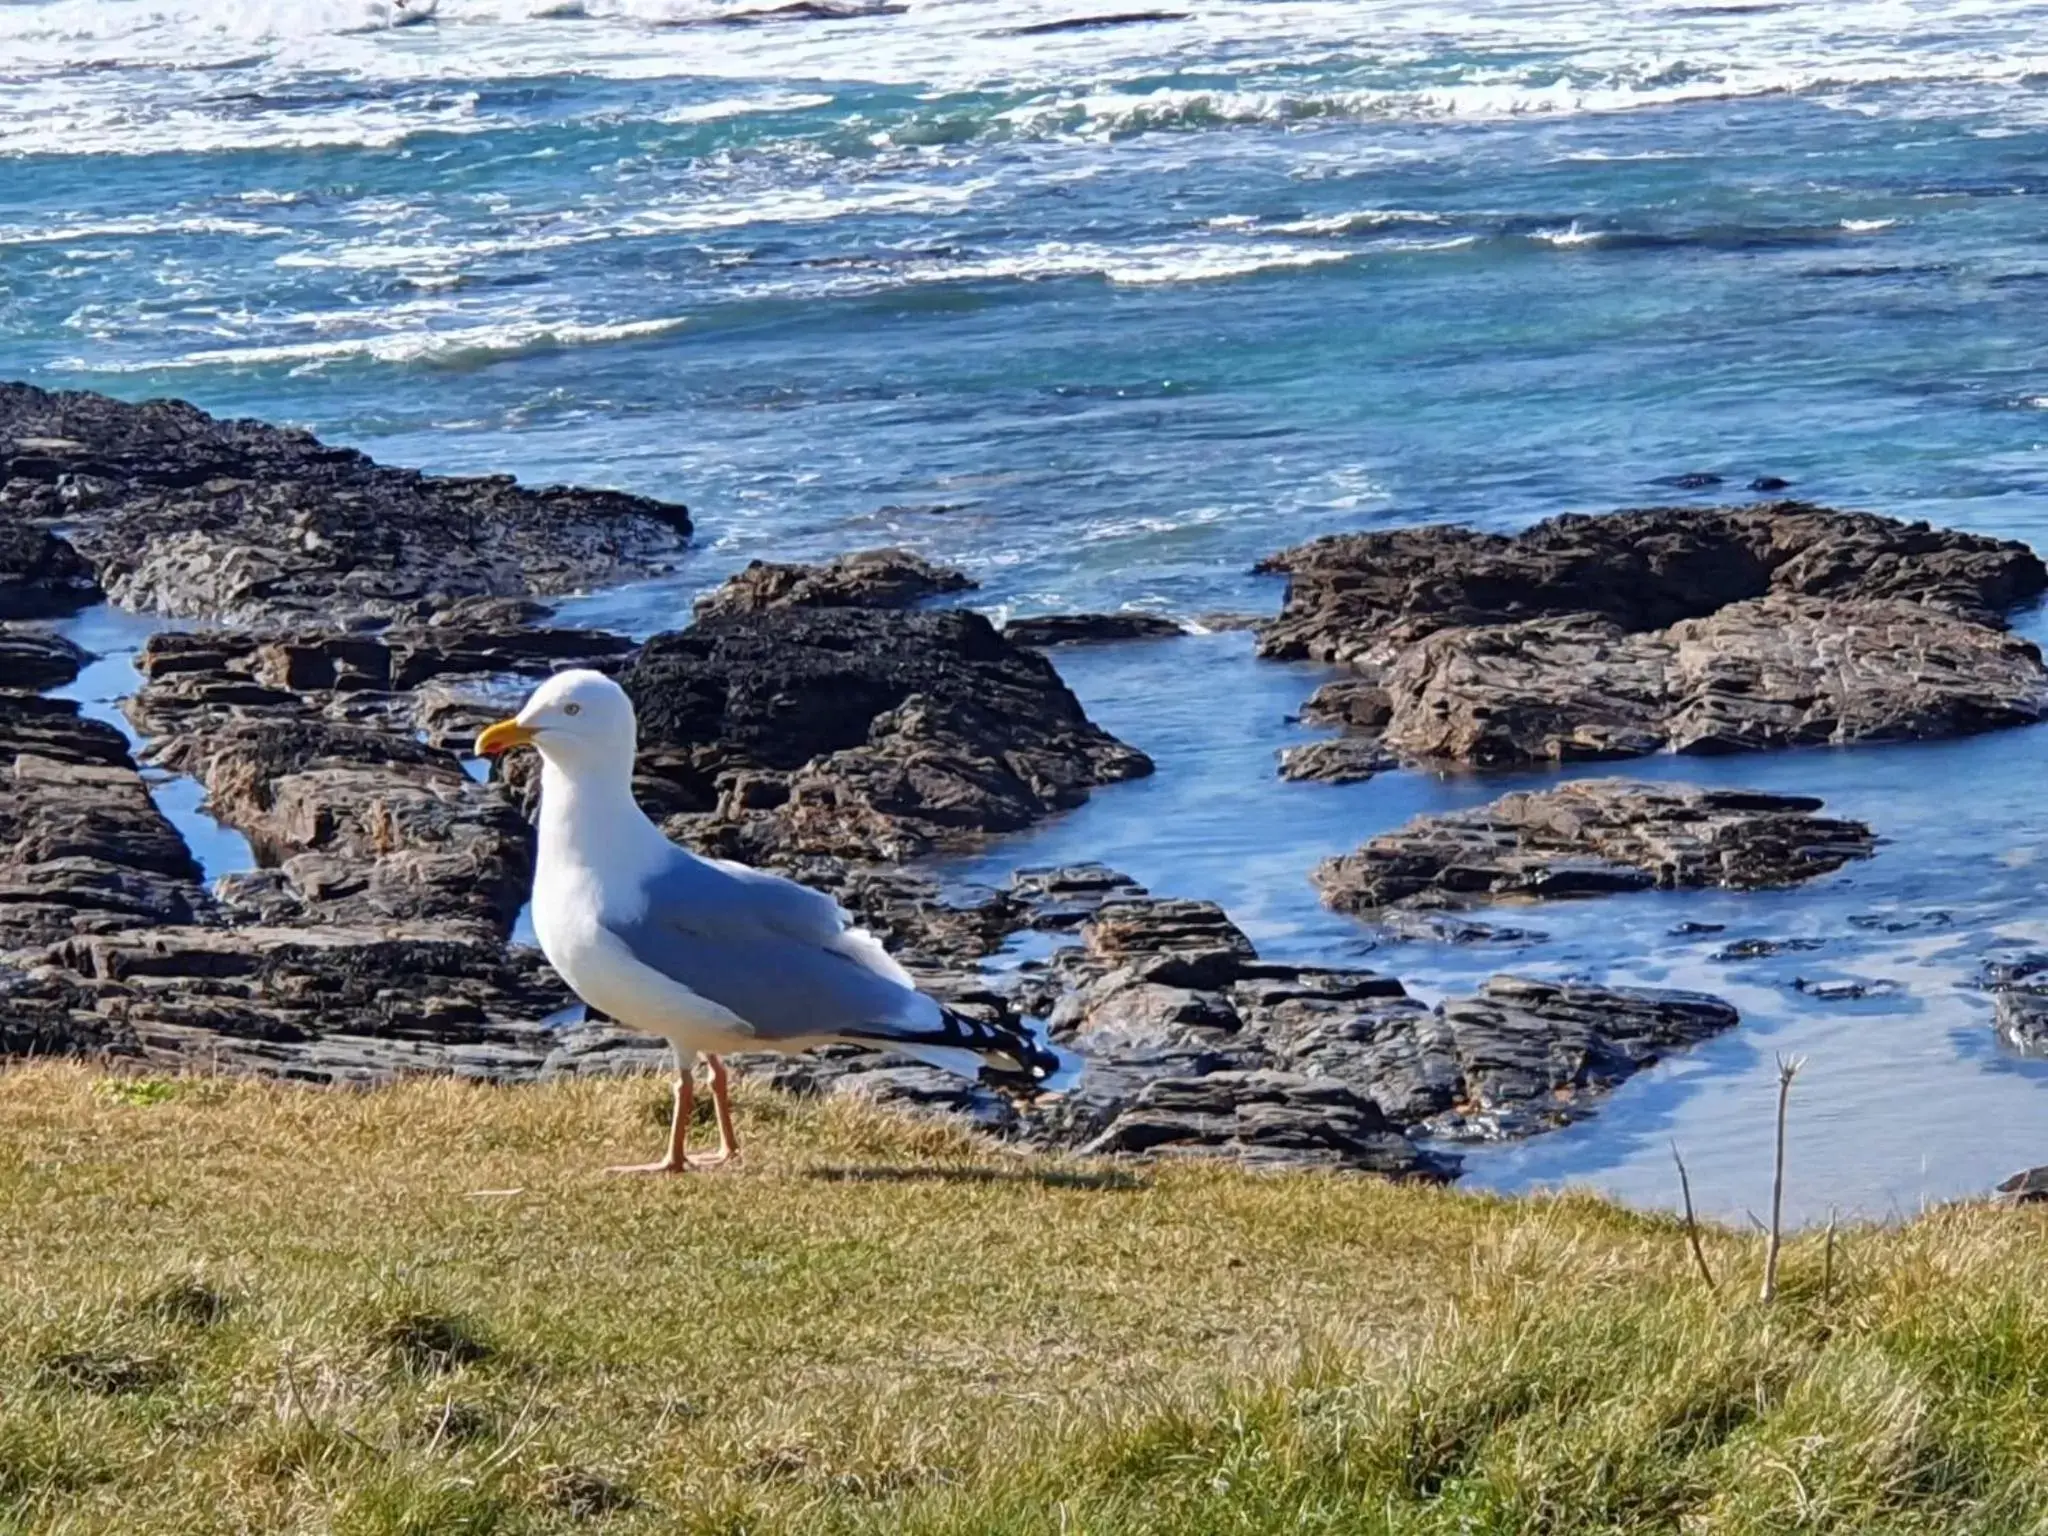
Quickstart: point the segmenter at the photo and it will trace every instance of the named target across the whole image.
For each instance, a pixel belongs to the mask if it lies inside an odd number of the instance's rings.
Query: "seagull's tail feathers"
[[[1033,1034],[1028,1025],[1001,1021],[985,1021],[940,1005],[935,1010],[936,1022],[898,1022],[844,1031],[845,1039],[897,1050],[964,1076],[983,1078],[994,1085],[1027,1093],[1057,1091],[1070,1074],[1059,1052]]]

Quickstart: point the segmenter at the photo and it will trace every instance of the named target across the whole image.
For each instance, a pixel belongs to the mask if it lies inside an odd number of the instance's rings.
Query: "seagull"
[[[545,957],[579,997],[629,1030],[664,1037],[673,1046],[677,1068],[668,1150],[657,1162],[609,1169],[618,1173],[676,1173],[731,1164],[739,1155],[722,1055],[739,1049],[794,1053],[834,1042],[894,1050],[973,1078],[987,1068],[999,1077],[1043,1090],[1060,1071],[1060,1056],[1021,1027],[967,1018],[919,991],[910,975],[831,898],[797,883],[732,861],[699,857],[670,841],[639,807],[631,793],[638,724],[626,690],[602,673],[578,669],[557,673],[536,689],[516,715],[486,727],[474,743],[477,756],[494,758],[519,746],[535,748],[542,761],[537,863],[531,904],[535,932]],[[717,1152],[694,1160],[685,1150],[697,1056],[706,1056],[720,1143]]]

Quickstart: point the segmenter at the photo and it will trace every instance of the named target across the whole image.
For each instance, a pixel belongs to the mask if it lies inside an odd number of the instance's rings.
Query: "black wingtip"
[[[984,1061],[981,1081],[1007,1092],[1033,1098],[1047,1091],[1066,1066],[1059,1054],[1035,1036],[1028,1024],[981,1020],[946,1007],[942,1012],[953,1043],[972,1051]]]

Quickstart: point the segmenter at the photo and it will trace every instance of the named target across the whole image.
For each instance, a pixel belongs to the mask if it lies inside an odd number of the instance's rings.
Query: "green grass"
[[[740,1102],[751,1162],[742,1172],[660,1181],[607,1180],[599,1166],[656,1150],[668,1093],[652,1081],[499,1089],[436,1080],[360,1095],[198,1079],[144,1085],[50,1064],[0,1074],[0,1531],[974,1533],[2048,1531],[2048,1243],[2032,1213],[1960,1209],[1843,1236],[1825,1298],[1819,1238],[1790,1245],[1775,1306],[1755,1303],[1756,1240],[1709,1232],[1719,1295],[1699,1283],[1677,1226],[1582,1198],[1512,1202],[1342,1177],[1025,1160],[948,1127],[750,1092]]]

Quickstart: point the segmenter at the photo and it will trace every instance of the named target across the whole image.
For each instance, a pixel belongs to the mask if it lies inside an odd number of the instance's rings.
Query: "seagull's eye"
[[[581,704],[571,702],[564,706],[564,714],[572,717],[581,713]]]

